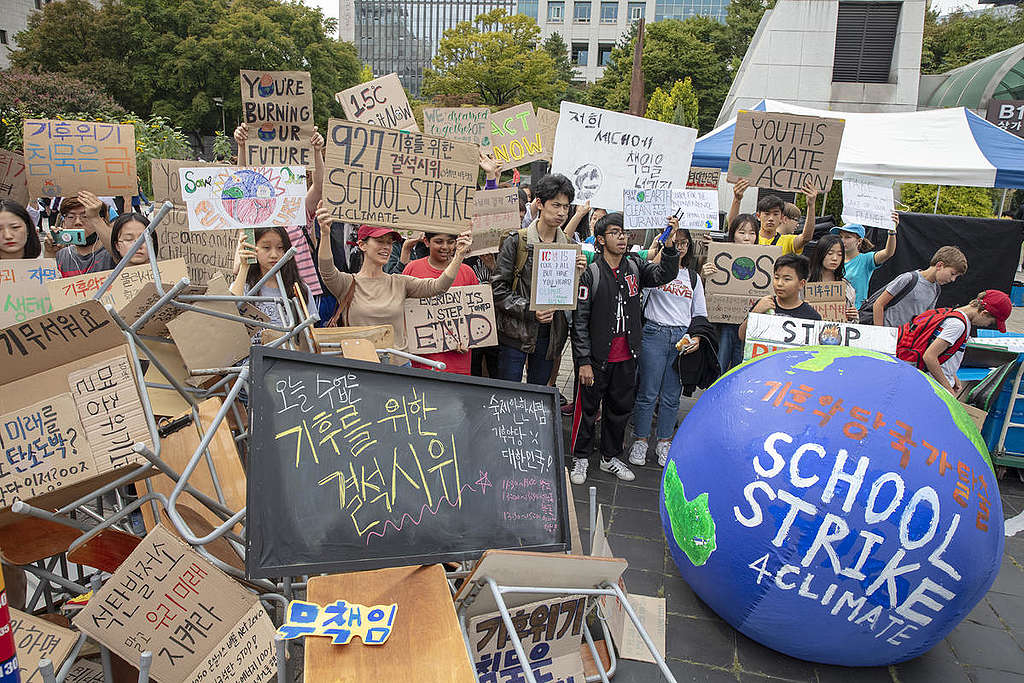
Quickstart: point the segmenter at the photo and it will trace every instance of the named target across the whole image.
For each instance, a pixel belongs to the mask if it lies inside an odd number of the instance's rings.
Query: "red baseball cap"
[[[365,225],[361,225],[358,229],[357,236],[357,240],[361,241],[372,237],[376,238],[391,234],[395,240],[401,239],[398,232],[390,228]]]
[[[1002,291],[989,289],[985,291],[980,297],[985,311],[989,313],[995,317],[997,325],[999,331],[1005,333],[1006,329],[1005,323],[1012,311],[1012,304],[1009,296]]]

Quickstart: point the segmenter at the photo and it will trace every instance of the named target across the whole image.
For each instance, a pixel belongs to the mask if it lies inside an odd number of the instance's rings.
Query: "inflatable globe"
[[[946,636],[987,592],[999,569],[1003,551],[1003,515],[995,477],[985,444],[967,413],[948,393],[911,365],[882,354],[845,347],[816,346],[779,351],[742,364],[722,377],[700,397],[675,436],[662,480],[661,517],[671,554],[683,578],[711,608],[739,631],[771,648],[810,661],[849,666],[879,666],[911,659],[926,652]]]

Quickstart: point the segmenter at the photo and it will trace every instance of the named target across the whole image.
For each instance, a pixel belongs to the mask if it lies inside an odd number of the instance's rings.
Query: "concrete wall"
[[[4,31],[7,35],[0,34],[0,38],[6,38],[6,45],[0,39],[0,69],[7,69],[10,65],[9,54],[16,46],[14,37],[17,33],[26,29],[29,14],[36,9],[35,0],[0,0],[0,31]]]

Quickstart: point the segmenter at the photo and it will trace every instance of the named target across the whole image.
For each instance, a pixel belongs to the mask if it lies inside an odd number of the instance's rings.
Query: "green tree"
[[[47,118],[53,118],[73,111],[117,115],[126,113],[125,109],[116,102],[98,85],[65,73],[34,74],[14,69],[0,71],[0,110],[22,110],[35,112]]]
[[[683,80],[677,80],[668,94],[658,86],[651,97],[645,114],[645,118],[692,127],[696,127],[697,123],[699,107],[696,94],[693,89],[691,78],[687,77]]]
[[[1024,10],[1018,8],[1008,16],[988,13],[977,15],[968,15],[961,10],[941,18],[936,11],[930,9],[926,12],[922,50],[922,72],[929,74],[941,73],[996,53],[1024,42]]]
[[[357,84],[361,65],[354,46],[335,39],[336,21],[324,18],[322,12],[297,3],[263,0],[103,0],[98,10],[86,0],[68,0],[47,4],[29,17],[28,28],[17,35],[18,48],[10,54],[13,65],[36,73],[66,72],[104,84],[111,96],[125,108],[142,116],[158,115],[187,130],[207,132],[220,128],[220,113],[212,98],[221,96],[228,111],[241,112],[239,69],[294,70],[310,71],[313,84],[314,119],[323,127],[331,115],[342,116],[341,107],[332,99],[335,92]]]
[[[538,42],[540,29],[532,18],[521,15],[510,15],[502,8],[478,16],[471,22],[460,22],[455,28],[446,30],[432,63],[433,68],[425,71],[423,90],[426,95],[436,97],[478,93],[483,104],[498,107],[529,101],[539,106],[557,106],[568,85],[551,54]]]
[[[938,210],[935,211],[936,185],[903,183],[900,190],[901,200],[912,212],[979,217],[993,217],[994,210],[992,191],[987,188],[956,186],[942,186],[939,193]]]
[[[733,74],[746,53],[753,36],[765,12],[775,6],[777,0],[731,0],[728,6],[720,53],[727,60],[733,62]]]
[[[650,97],[644,117],[653,120],[670,122],[675,110],[671,107],[672,103],[671,96],[659,87],[657,87]]]

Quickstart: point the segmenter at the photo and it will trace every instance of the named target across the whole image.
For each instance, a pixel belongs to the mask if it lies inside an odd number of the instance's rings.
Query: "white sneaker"
[[[648,448],[648,441],[636,439],[631,448],[628,459],[629,463],[633,465],[640,466],[645,465]]]
[[[606,461],[603,458],[600,463],[600,470],[614,474],[619,479],[625,481],[631,481],[635,479],[634,473],[616,456]]]
[[[671,441],[658,441],[655,451],[658,459],[659,466],[664,467],[666,464],[671,446]]]
[[[585,483],[589,464],[589,460],[582,458],[576,458],[575,457],[570,475],[570,480],[572,484],[581,485]]]

